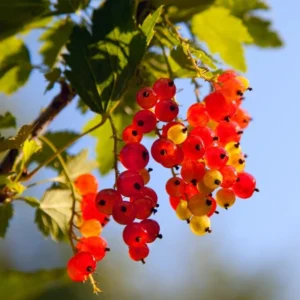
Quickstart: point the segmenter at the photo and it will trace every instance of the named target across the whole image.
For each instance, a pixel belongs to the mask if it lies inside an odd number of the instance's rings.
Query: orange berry
[[[80,230],[81,233],[85,238],[94,236],[98,236],[101,234],[102,230],[102,226],[100,222],[98,220],[94,219],[89,219],[91,220],[87,220],[81,225]]]
[[[90,174],[83,174],[79,176],[78,176],[75,181],[74,183],[78,191],[82,196],[86,195],[90,193],[96,193],[98,189],[98,184],[97,180],[94,175]]]

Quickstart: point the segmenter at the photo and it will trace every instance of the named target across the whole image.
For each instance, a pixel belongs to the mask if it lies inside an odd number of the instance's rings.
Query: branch
[[[75,93],[71,89],[65,82],[61,82],[61,90],[59,94],[55,96],[49,105],[39,116],[33,123],[32,126],[33,128],[31,134],[31,138],[37,137],[47,128],[49,124],[72,100],[75,97]],[[20,152],[16,149],[11,149],[3,160],[0,165],[0,174],[5,174],[10,173],[12,169],[17,158]]]

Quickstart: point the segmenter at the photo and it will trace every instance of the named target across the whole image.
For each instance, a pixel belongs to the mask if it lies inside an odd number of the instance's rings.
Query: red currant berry
[[[110,215],[112,214],[113,206],[116,204],[114,203],[120,202],[122,201],[122,197],[120,193],[117,191],[113,189],[104,189],[100,191],[99,191],[96,197],[96,205],[98,209],[99,212],[105,214]]]
[[[213,144],[214,141],[217,140],[217,139],[213,130],[208,127],[204,126],[199,126],[201,127],[197,127],[193,128],[190,132],[190,135],[195,135],[201,138],[204,144],[205,148]]]
[[[206,149],[205,158],[207,166],[211,169],[218,169],[226,165],[226,164],[228,160],[228,155],[227,151],[223,148],[218,146],[211,146],[207,148]]]
[[[67,270],[70,277],[73,281],[82,281],[86,280],[86,276],[93,273],[95,271],[96,267],[96,261],[92,254],[88,252],[82,252],[75,254],[68,262],[67,266]]]
[[[252,119],[250,115],[249,115],[247,111],[239,107],[237,110],[236,114],[233,116],[232,121],[236,122],[239,126],[240,128],[244,129],[248,127],[249,123]]]
[[[221,187],[226,188],[231,188],[234,183],[236,182],[237,176],[237,172],[235,168],[229,165],[227,165],[219,169],[219,170],[223,177],[223,180],[221,184]]]
[[[145,168],[149,161],[149,153],[145,146],[141,144],[135,143],[131,143],[127,144],[121,149],[119,157],[121,162],[125,168],[126,168],[133,171],[138,171],[144,168]]]
[[[230,102],[228,102],[223,94],[219,92],[214,92],[210,94],[204,99],[207,113],[211,119],[218,122],[229,116],[231,116],[232,106],[231,108]]]
[[[143,133],[141,129],[138,126],[134,125],[129,125],[124,129],[122,134],[122,138],[125,143],[140,143],[143,137]]]
[[[141,191],[141,192],[143,195],[151,198],[153,207],[156,207],[158,202],[158,197],[156,192],[151,188],[145,186]]]
[[[189,124],[194,127],[199,126],[204,126],[208,123],[209,119],[205,106],[203,103],[196,103],[192,105],[191,105],[188,110],[187,113],[187,119]]]
[[[217,82],[219,83],[218,86],[221,86],[224,82],[228,80],[236,77],[237,75],[237,73],[233,70],[227,70],[225,71],[217,77]]]
[[[145,109],[149,109],[155,106],[158,100],[158,98],[153,89],[148,87],[144,87],[138,91],[136,98],[136,100],[139,106]]]
[[[101,223],[102,227],[106,225],[108,223],[109,219],[109,215],[101,213],[98,211],[95,200],[96,200],[96,193],[91,193],[86,195],[82,198],[81,205],[82,216],[84,220],[88,220],[95,219],[99,221]]]
[[[126,226],[123,231],[123,239],[125,243],[129,246],[138,246],[142,244],[145,244],[148,238],[148,235],[146,231],[140,223],[135,222],[127,225]]]
[[[176,150],[173,156],[171,157],[165,157],[165,159],[160,163],[166,168],[171,168],[179,165],[183,162],[184,158],[184,153],[181,147],[176,146]]]
[[[245,172],[240,172],[242,173],[238,173],[238,176],[236,182],[232,187],[232,189],[236,196],[243,199],[246,199],[251,197],[256,189],[256,181],[254,177],[250,174]]]
[[[76,178],[75,183],[74,181],[75,186],[81,195],[83,196],[90,193],[96,193],[98,188],[98,184],[97,180],[94,175],[90,174],[82,174]]]
[[[146,242],[149,243],[155,242],[156,238],[162,238],[162,236],[160,233],[160,228],[159,224],[155,220],[149,219],[145,220],[144,220],[139,224],[141,224],[143,228],[147,233],[148,238]]]
[[[238,97],[243,95],[244,86],[242,82],[238,79],[236,78],[233,78],[226,80],[218,90],[226,97],[229,101],[236,100]]]
[[[130,197],[139,195],[141,190],[144,186],[144,184],[143,177],[137,172],[128,170],[123,172],[118,176],[116,184],[118,190],[123,196]]]
[[[182,164],[181,172],[181,176],[185,182],[193,183],[195,185],[200,181],[202,180],[204,176],[206,171],[205,169],[205,165],[201,162],[194,160],[190,159],[186,159]]]
[[[199,193],[198,189],[196,188],[198,187],[193,184],[194,183],[190,183],[185,185],[185,190],[183,194],[181,196],[181,200],[189,201],[189,199],[190,199],[195,195]]]
[[[171,100],[164,100],[158,102],[155,108],[155,115],[158,120],[164,122],[169,122],[175,119],[177,116],[179,112],[179,108],[177,103],[175,101]]]
[[[114,205],[112,215],[113,217],[116,222],[122,225],[126,225],[132,223],[136,217],[136,211],[135,206],[133,203],[126,201],[121,201],[123,202],[118,202]]]
[[[78,243],[77,242],[76,249],[80,252],[88,252],[92,254],[96,261],[98,261],[102,260],[105,256],[107,251],[110,251],[107,247],[107,242],[100,236],[101,237],[96,236],[98,237],[81,238]]]
[[[221,121],[217,126],[215,130],[215,132],[219,139],[219,143],[222,145],[225,145],[229,143],[230,142],[239,142],[241,138],[241,134],[244,133],[238,129],[240,129],[238,125],[234,122],[231,122]]]
[[[176,91],[176,87],[173,80],[166,78],[162,78],[160,79],[159,79],[154,83],[153,88],[154,91],[157,95],[160,101],[161,100],[167,100],[172,99],[175,95]]]
[[[170,196],[169,199],[170,204],[173,209],[176,210],[180,202],[180,198],[178,197],[174,197]]]
[[[159,138],[161,139],[157,139],[152,145],[151,150],[151,154],[154,160],[160,163],[167,162],[173,159],[176,153],[178,147],[171,141],[170,140]]]
[[[153,211],[153,202],[151,198],[147,196],[142,195],[140,196],[139,196],[132,198],[132,203],[134,204],[136,212],[136,218],[142,220],[149,218]]]
[[[169,196],[176,197],[181,197],[182,193],[183,195],[185,191],[185,183],[181,178],[177,177],[173,177],[169,179],[166,184],[166,190]]]
[[[133,124],[139,128],[143,133],[149,133],[155,129],[157,121],[155,116],[154,113],[149,110],[140,110],[142,111],[138,111],[134,116],[133,120]]]
[[[185,142],[183,143],[182,147],[185,157],[190,158],[196,160],[200,159],[204,156],[205,152],[205,150],[203,142],[201,138],[197,136],[193,135],[189,135]]]
[[[148,244],[144,244],[134,247],[133,246],[129,247],[129,255],[132,260],[137,261],[142,261],[143,264],[145,264],[144,258],[145,259],[149,254],[149,249],[147,245]]]

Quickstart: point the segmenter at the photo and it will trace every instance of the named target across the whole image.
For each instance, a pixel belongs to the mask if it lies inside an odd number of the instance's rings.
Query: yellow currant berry
[[[187,201],[181,200],[180,201],[176,209],[176,214],[178,218],[182,220],[186,220],[188,221],[192,215],[192,214],[189,210]]]
[[[98,220],[94,219],[91,219],[87,220],[81,225],[80,230],[81,234],[86,238],[91,237],[98,236],[101,234],[102,230],[102,226],[100,222]]]
[[[227,152],[229,156],[237,153],[238,154],[242,152],[242,149],[240,143],[235,142],[231,142],[225,145],[225,149]]]
[[[186,140],[188,133],[188,129],[182,124],[175,124],[174,126],[170,127],[168,131],[167,132],[167,138],[172,141],[176,144],[181,144]]]
[[[217,170],[208,170],[204,176],[203,178],[203,182],[206,187],[210,189],[214,190],[219,187],[222,182],[223,178],[221,173]]]
[[[212,201],[209,199],[203,194],[196,194],[189,199],[188,204],[188,208],[193,215],[198,216],[202,216],[206,215],[211,211]]]
[[[211,228],[210,230],[211,225],[210,218],[206,216],[193,216],[191,219],[190,223],[189,225],[192,232],[196,235],[202,236],[206,234],[211,232]]]
[[[246,164],[246,162],[245,157],[243,153],[237,153],[230,155],[228,161],[227,160],[227,165],[229,165],[235,168],[237,172],[243,172],[245,168]]]

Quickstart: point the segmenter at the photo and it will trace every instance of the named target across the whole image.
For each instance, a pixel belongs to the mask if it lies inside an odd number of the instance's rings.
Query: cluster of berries
[[[103,259],[108,248],[106,242],[99,235],[111,216],[118,223],[125,226],[123,232],[123,240],[129,248],[129,256],[134,260],[143,262],[149,254],[148,244],[162,237],[159,224],[149,217],[158,210],[158,197],[154,190],[147,186],[152,169],[147,167],[150,157],[149,151],[141,142],[144,135],[153,132],[159,137],[151,146],[151,155],[156,162],[172,170],[172,177],[166,182],[166,191],[170,198],[170,203],[179,218],[188,222],[192,232],[197,235],[204,235],[211,231],[210,218],[216,212],[217,206],[227,209],[235,203],[236,196],[243,199],[250,198],[256,189],[256,181],[252,175],[244,171],[246,155],[243,154],[240,144],[243,131],[252,119],[241,106],[244,92],[251,90],[247,79],[230,70],[221,74],[213,84],[214,91],[204,98],[203,102],[198,102],[190,106],[185,120],[178,119],[179,107],[175,99],[176,87],[172,79],[162,78],[156,81],[152,88],[146,87],[139,90],[136,97],[137,102],[141,109],[134,115],[132,124],[126,127],[122,133],[122,139],[125,143],[117,158],[126,169],[120,173],[116,170],[117,177],[114,188],[102,189],[97,193],[97,182],[86,174],[76,179],[75,185],[83,196],[81,204],[83,223],[79,229],[83,236],[76,246],[77,254],[68,262],[68,273],[73,280],[82,281],[95,270],[96,261]]]
[[[96,204],[96,199],[98,187],[97,179],[91,174],[82,174],[75,180],[74,184],[78,193],[82,196],[81,205],[81,217],[78,222],[77,226],[82,236],[81,238],[73,237],[77,240],[77,244],[75,246],[76,253],[69,261],[67,265],[67,271],[69,276],[72,280],[81,282],[87,280],[87,277],[95,271],[97,262],[102,260],[105,256],[107,251],[109,251],[106,240],[100,236],[104,227],[109,220],[109,216],[98,211]]]

